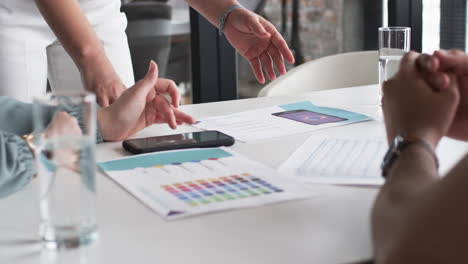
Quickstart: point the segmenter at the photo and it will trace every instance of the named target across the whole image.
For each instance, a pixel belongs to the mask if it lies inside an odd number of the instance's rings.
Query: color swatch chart
[[[239,175],[234,175],[226,177],[210,178],[205,180],[203,179],[168,185],[162,185],[161,187],[166,191],[191,207],[201,206],[212,203],[218,203],[262,195],[267,195],[275,193],[283,192],[283,190],[275,186],[264,180],[246,173]]]
[[[98,164],[108,175],[125,189],[164,218],[171,219],[217,211],[239,208],[243,208],[302,198],[306,196],[306,192],[300,184],[287,178],[281,176],[275,171],[259,163],[255,162],[225,148],[215,148],[211,149],[196,149],[165,152],[141,155]]]

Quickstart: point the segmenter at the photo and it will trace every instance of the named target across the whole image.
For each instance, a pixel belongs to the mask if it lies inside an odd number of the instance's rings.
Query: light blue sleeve
[[[23,135],[31,133],[33,129],[32,116],[32,104],[23,103],[10,97],[0,96],[0,130],[9,132],[18,135]]]
[[[0,96],[0,198],[13,193],[17,191],[29,183],[35,173],[34,167],[34,163],[32,154],[21,136],[32,132],[33,128],[32,105],[20,102],[10,97]],[[50,108],[50,113],[47,122],[50,122],[56,111],[65,111],[76,118],[83,129],[83,120],[80,108],[72,105],[58,108]],[[103,141],[98,128],[96,135],[96,140],[98,143]]]
[[[18,135],[5,131],[0,131],[0,199],[17,191],[29,183],[35,173],[32,153],[31,153],[24,140]]]

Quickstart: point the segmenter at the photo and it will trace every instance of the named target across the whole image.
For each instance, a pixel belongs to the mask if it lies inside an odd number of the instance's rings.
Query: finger
[[[118,96],[116,95],[111,95],[113,96],[109,96],[108,99],[109,105],[113,104],[118,98]]]
[[[419,57],[419,53],[413,52],[415,51],[410,51],[405,54],[401,60],[400,71],[402,72],[406,72],[414,70],[415,64],[416,59]]]
[[[102,96],[98,97],[98,104],[102,107],[108,107],[109,105],[109,100],[107,96]]]
[[[255,59],[250,60],[250,62],[249,62],[252,69],[257,80],[261,83],[265,83],[265,78],[262,69],[261,65],[258,58],[253,58]]]
[[[432,89],[437,92],[447,89],[450,84],[450,80],[449,76],[445,73],[435,72],[428,72],[426,71],[421,73],[421,76]]]
[[[275,29],[275,33],[272,34],[272,42],[273,44],[279,51],[286,60],[288,63],[293,64],[295,61],[294,57],[286,42],[282,36]]]
[[[260,55],[260,59],[263,67],[269,79],[272,80],[276,79],[276,75],[273,68],[273,62],[270,56],[267,52],[265,52]]]
[[[435,72],[438,70],[439,66],[439,61],[436,57],[426,54],[421,54],[417,59],[416,61],[416,65],[420,70],[428,72]]]
[[[157,83],[156,84],[156,91],[159,93],[166,93],[170,96],[172,101],[172,105],[177,108],[179,107],[180,103],[180,95],[179,90],[177,86],[174,81],[167,79],[159,79]]]
[[[449,75],[445,73],[436,72],[426,76],[425,80],[436,92],[441,91],[448,89],[448,88],[450,84],[450,79]]]
[[[280,53],[277,48],[272,45],[270,45],[269,49],[268,47],[268,52],[273,60],[276,67],[276,68],[281,75],[286,74],[286,70],[284,62],[283,57]]]
[[[445,73],[437,72],[436,70],[438,67],[438,60],[431,56],[426,54],[422,54],[417,58],[416,63],[416,67],[419,71],[420,75],[429,86],[436,92],[441,91],[447,88],[450,82],[449,78]]]
[[[178,123],[180,122],[183,123],[191,124],[195,123],[194,118],[191,116],[183,112],[178,109],[173,109],[174,113]]]
[[[152,89],[153,89],[156,84],[156,83],[158,80],[158,68],[156,63],[155,62],[151,60],[149,66],[149,68],[145,76],[141,81],[142,83],[138,87],[147,93]]]
[[[383,92],[382,102],[386,101],[389,96],[389,92],[393,91],[395,89],[392,89],[393,83],[395,82],[393,78],[385,81],[384,82],[382,86],[382,94]]]
[[[159,106],[160,111],[165,118],[165,119],[167,122],[167,123],[171,129],[176,129],[177,127],[176,120],[173,109],[169,103],[163,96],[159,95],[156,98],[156,104],[160,105]]]
[[[258,16],[259,15],[253,14],[249,20],[249,26],[248,26],[254,34],[261,38],[265,38],[270,37],[270,32],[269,34],[261,23]]]
[[[439,60],[440,64],[439,71],[451,71],[455,72],[459,74],[464,74],[468,73],[468,56],[464,52],[457,50],[451,50],[449,51],[441,50],[439,51],[435,51],[433,55],[435,57]]]

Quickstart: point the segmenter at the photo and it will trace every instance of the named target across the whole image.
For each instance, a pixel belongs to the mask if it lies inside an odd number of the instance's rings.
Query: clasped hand
[[[425,140],[435,148],[442,136],[449,136],[460,139],[468,140],[468,114],[467,110],[468,100],[466,93],[468,82],[466,82],[468,61],[467,55],[443,52],[437,52],[432,56],[409,52],[402,58],[400,70],[395,77],[384,83],[382,104],[389,142],[398,134]]]

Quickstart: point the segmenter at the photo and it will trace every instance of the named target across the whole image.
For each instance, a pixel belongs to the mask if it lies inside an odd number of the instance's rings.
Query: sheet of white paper
[[[301,181],[308,182],[333,184],[356,185],[379,185],[383,183],[381,175],[380,165],[383,158],[388,147],[384,140],[374,139],[363,139],[341,138],[312,136],[283,163],[280,168],[280,172],[290,174],[298,177]]]
[[[197,149],[173,151],[141,155],[102,163],[98,164],[110,177],[145,204],[154,210],[164,218],[171,219],[212,212],[237,208],[249,207],[303,198],[307,196],[302,186],[295,181],[282,177],[275,171],[259,163],[250,160],[225,148],[216,148],[214,149]]]
[[[328,108],[315,106],[308,101],[279,106],[276,106],[237,113],[228,115],[211,117],[198,120],[194,126],[201,129],[210,130],[217,130],[233,137],[237,140],[244,142],[252,141],[296,134],[358,122],[369,120],[370,118],[364,115],[338,109]],[[345,121],[315,125],[308,124],[272,115],[275,113],[302,109],[325,114],[345,118]]]

